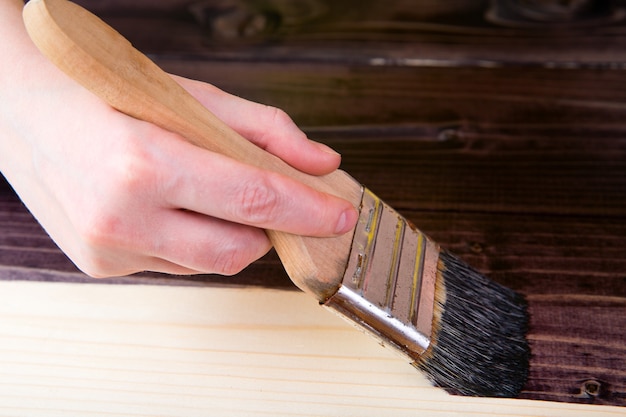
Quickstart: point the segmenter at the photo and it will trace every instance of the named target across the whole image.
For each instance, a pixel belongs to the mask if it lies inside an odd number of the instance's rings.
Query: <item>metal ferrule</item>
[[[418,230],[408,221],[370,191],[365,189],[347,268],[339,290],[323,304],[363,328],[375,334],[383,344],[392,346],[414,361],[428,348],[431,339],[435,287],[439,249],[438,245]]]

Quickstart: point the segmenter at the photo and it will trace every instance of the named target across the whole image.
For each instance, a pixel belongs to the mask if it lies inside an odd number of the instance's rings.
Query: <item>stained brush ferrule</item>
[[[408,221],[370,191],[365,188],[360,209],[360,217],[356,228],[348,264],[340,288],[324,305],[376,335],[380,341],[397,349],[412,360],[416,360],[428,347],[431,339],[435,286],[439,253],[439,246]]]

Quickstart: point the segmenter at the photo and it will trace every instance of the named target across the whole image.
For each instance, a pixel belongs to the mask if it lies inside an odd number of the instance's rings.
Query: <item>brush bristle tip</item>
[[[528,374],[530,351],[526,336],[528,325],[527,305],[523,297],[510,289],[486,278],[449,253],[442,251],[440,255],[438,282],[435,301],[436,309],[434,320],[435,329],[431,347],[415,365],[431,379],[434,385],[441,387],[453,394],[472,396],[505,397],[516,397],[524,387]]]

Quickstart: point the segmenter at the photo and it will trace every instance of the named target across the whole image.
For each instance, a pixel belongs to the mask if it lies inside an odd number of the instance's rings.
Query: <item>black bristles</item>
[[[440,255],[438,285],[434,309],[440,309],[435,316],[436,327],[433,334],[431,347],[415,365],[425,373],[438,386],[453,394],[472,396],[507,397],[516,397],[525,384],[528,374],[530,350],[525,337],[528,325],[526,303],[522,296],[507,288],[486,278],[449,253],[442,251]]]

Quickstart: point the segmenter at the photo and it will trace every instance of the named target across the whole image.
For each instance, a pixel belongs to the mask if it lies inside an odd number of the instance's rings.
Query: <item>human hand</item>
[[[270,244],[261,227],[303,235],[328,236],[344,233],[351,229],[358,215],[348,201],[315,191],[291,179],[237,162],[191,145],[176,135],[113,110],[33,53],[19,83],[2,84],[2,94],[8,99],[0,106],[0,129],[7,134],[3,140],[0,167],[25,203],[56,242],[81,270],[95,277],[124,275],[144,270],[181,274],[208,272],[234,274],[268,251]],[[176,78],[190,92],[219,117],[245,137],[304,172],[319,175],[334,171],[340,162],[339,156],[325,146],[309,141],[283,112],[231,96],[207,84]]]

